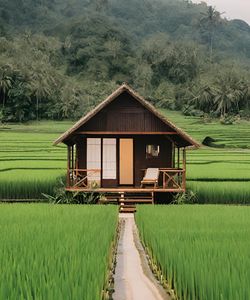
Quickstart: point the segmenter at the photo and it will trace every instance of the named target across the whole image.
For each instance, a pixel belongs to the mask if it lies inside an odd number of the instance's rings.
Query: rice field
[[[225,144],[226,148],[219,149],[204,147],[198,150],[188,151],[187,160],[187,186],[196,193],[200,203],[241,203],[245,204],[250,202],[250,135],[249,128],[250,122],[242,121],[234,125],[222,125],[217,122],[204,123],[201,118],[193,117],[186,117],[177,112],[164,110],[163,113],[178,126],[185,130],[200,142],[207,136],[219,139],[219,143]],[[66,166],[66,150],[64,146],[60,145],[56,147],[52,146],[52,141],[73,124],[68,121],[62,122],[42,121],[30,123],[26,125],[20,124],[5,125],[0,126],[0,199],[43,199],[42,193],[49,194],[53,194],[53,191],[59,178],[65,176]]]
[[[170,206],[158,207],[140,206],[136,215],[136,219],[142,239],[154,261],[160,268],[169,285],[175,290],[177,298],[183,300],[192,300],[196,299],[209,300],[221,300],[250,299],[250,287],[249,283],[250,273],[250,258],[249,254],[250,244],[250,207],[235,206],[205,205],[201,206],[195,205],[191,206],[185,205],[180,206]]]
[[[112,246],[115,239],[118,219],[116,207],[107,206],[56,206],[44,204],[6,205],[1,204],[0,209],[0,229],[1,233],[0,254],[0,299],[76,299],[95,300],[102,299],[102,292],[107,283],[108,277],[108,271]]]
[[[235,204],[250,204],[250,132],[249,130],[250,122],[244,121],[240,121],[236,124],[232,125],[222,125],[217,121],[213,121],[205,124],[203,120],[197,117],[186,117],[177,112],[164,110],[163,113],[178,126],[185,130],[198,141],[202,142],[205,137],[209,136],[218,140],[218,144],[224,144],[226,148],[220,149],[216,148],[202,147],[201,149],[187,152],[187,186],[195,192],[200,203],[206,203],[210,204],[214,203]]]
[[[54,122],[34,122],[30,124],[25,124],[7,125],[0,127],[0,138],[1,142],[0,147],[0,199],[42,199],[41,193],[52,194],[58,178],[65,175],[66,163],[66,148],[62,145],[55,147],[52,144],[53,140],[59,136],[63,132],[73,124],[69,122]]]

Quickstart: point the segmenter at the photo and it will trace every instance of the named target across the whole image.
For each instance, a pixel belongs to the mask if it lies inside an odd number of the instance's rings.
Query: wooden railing
[[[101,179],[101,169],[70,169],[69,172],[68,185],[69,187],[78,188],[85,188],[94,187],[90,185],[94,185],[96,186],[100,185]],[[97,177],[98,177],[98,179],[94,178]]]
[[[160,169],[160,171],[162,174],[162,187],[163,189],[184,190],[186,189],[186,171],[182,169],[167,168],[165,169]]]
[[[69,169],[68,178],[68,188],[78,188],[89,189],[101,187],[101,169]],[[173,191],[185,191],[186,187],[186,172],[184,169],[166,168],[159,169],[160,173],[159,179],[159,183],[156,189],[161,189]]]

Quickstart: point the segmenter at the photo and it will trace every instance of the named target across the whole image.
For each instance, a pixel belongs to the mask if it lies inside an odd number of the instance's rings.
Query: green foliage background
[[[204,4],[194,4],[190,1],[156,0],[152,1],[146,0],[97,0],[93,1],[81,0],[1,0],[0,8],[0,121],[24,121],[43,118],[52,119],[77,118],[94,106],[120,84],[125,81],[132,85],[150,101],[159,107],[182,110],[186,115],[201,115],[208,114],[225,119],[227,115],[249,116],[250,28],[248,24],[240,20],[227,21],[214,9]]]

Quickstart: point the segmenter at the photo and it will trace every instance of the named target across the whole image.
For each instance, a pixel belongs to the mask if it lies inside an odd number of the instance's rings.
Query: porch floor
[[[121,193],[125,192],[132,193],[146,193],[151,192],[174,193],[178,193],[185,192],[185,190],[183,189],[169,188],[165,189],[161,187],[155,188],[150,188],[130,187],[125,187],[105,188],[93,188],[75,187],[66,188],[66,191],[75,192],[87,192],[114,193]]]

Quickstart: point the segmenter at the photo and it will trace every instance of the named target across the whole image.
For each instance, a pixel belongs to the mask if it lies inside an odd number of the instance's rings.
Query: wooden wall
[[[134,180],[135,186],[139,186],[143,176],[143,169],[152,167],[159,168],[165,168],[172,167],[172,144],[166,137],[162,136],[144,136],[141,135],[137,136],[126,136],[134,139]],[[86,169],[86,137],[78,137],[77,149],[78,163],[78,168],[82,169]],[[117,137],[117,180],[107,180],[103,181],[104,187],[114,187],[118,186],[119,178],[119,138],[124,138],[124,136],[119,136],[121,137]],[[150,158],[151,159],[146,158],[146,145],[152,145],[160,145],[160,153],[158,157]]]
[[[168,168],[172,167],[172,143],[166,138],[162,136],[154,136],[150,137],[146,136],[142,136],[134,138],[135,162],[135,185],[139,187],[143,174],[142,169],[151,168]],[[146,145],[149,144],[156,145],[160,145],[160,153],[158,157],[150,158],[146,158]]]
[[[149,111],[129,94],[124,91],[118,98],[108,105],[78,130],[79,131],[113,131],[132,132],[130,131],[138,132],[142,132],[173,131],[168,126]]]

